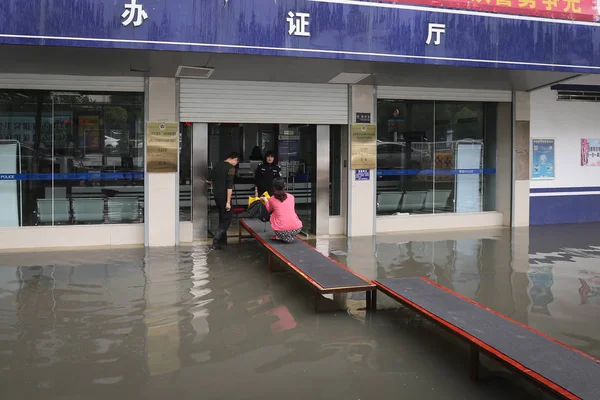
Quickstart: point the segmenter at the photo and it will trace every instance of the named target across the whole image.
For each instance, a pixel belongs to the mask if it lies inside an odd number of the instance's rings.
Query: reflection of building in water
[[[191,255],[192,259],[191,284],[192,286],[189,290],[192,299],[186,300],[193,304],[188,311],[191,315],[190,323],[192,328],[191,333],[194,337],[192,344],[201,343],[210,331],[208,320],[209,310],[208,305],[212,300],[210,295],[212,291],[209,287],[209,275],[206,250],[202,248],[196,248]],[[197,362],[203,362],[210,359],[210,352],[191,353],[189,356]]]
[[[107,394],[103,390],[113,389],[145,381],[145,362],[143,349],[145,328],[141,321],[141,315],[144,307],[143,286],[144,279],[140,265],[128,266],[119,265],[86,264],[75,267],[63,265],[20,267],[13,269],[2,269],[2,285],[7,278],[6,271],[11,271],[13,275],[7,287],[12,288],[8,298],[0,298],[2,306],[2,322],[17,334],[2,338],[0,352],[4,352],[5,347],[12,353],[7,362],[8,367],[2,374],[4,379],[19,382],[23,390],[21,398],[38,398],[33,394],[42,388],[48,389],[47,395],[59,394],[65,397],[77,396],[81,385],[99,384],[97,395]],[[66,366],[79,365],[76,379],[64,373]],[[32,368],[36,370],[35,374],[29,373]]]
[[[597,318],[600,314],[600,302],[598,298],[600,291],[600,263],[595,248],[564,248],[559,251],[550,253],[532,253],[531,258],[531,266],[528,276],[531,282],[529,291],[532,303],[529,318],[530,326],[543,332],[556,339],[596,357],[600,357],[600,331]]]
[[[588,304],[593,302],[597,305],[600,305],[600,274],[589,271],[578,271],[582,277],[578,278],[582,286],[578,289],[581,297],[581,304]]]
[[[481,280],[479,260],[482,244],[482,240],[461,240],[456,242],[453,264],[453,271],[451,274],[451,282],[455,291],[468,298],[476,299]]]
[[[531,268],[527,275],[530,281],[530,285],[528,289],[529,296],[531,300],[529,311],[535,314],[543,314],[550,315],[548,309],[548,305],[553,302],[554,298],[552,292],[553,279],[552,268],[553,267],[548,266],[544,267],[531,267]]]
[[[424,277],[441,284],[469,298],[476,298],[481,279],[479,267],[481,240],[443,240],[434,242],[420,241],[414,241],[403,243],[378,243],[377,248],[377,261],[380,277]]]
[[[425,277],[464,296],[472,299],[496,311],[526,323],[529,300],[527,293],[528,280],[524,273],[513,268],[514,255],[511,230],[487,232],[482,239],[482,232],[460,234],[458,239],[448,240],[449,236],[456,238],[457,234],[429,234],[422,239],[397,243],[387,243],[388,238],[380,238],[377,247],[378,278]],[[388,304],[384,297],[385,306],[390,307],[396,303]]]

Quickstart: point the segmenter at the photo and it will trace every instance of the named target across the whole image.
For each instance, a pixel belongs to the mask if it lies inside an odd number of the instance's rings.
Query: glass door
[[[303,225],[302,233],[307,236],[315,232],[316,228],[316,182],[316,125],[282,125],[278,138],[278,146],[280,165],[282,169],[282,176],[287,180],[288,192],[295,196],[296,203],[296,211]]]

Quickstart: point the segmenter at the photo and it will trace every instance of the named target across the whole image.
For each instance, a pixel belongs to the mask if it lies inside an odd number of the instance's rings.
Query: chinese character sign
[[[581,139],[581,166],[600,166],[600,139]]]
[[[426,40],[426,44],[429,45],[433,42],[434,45],[436,46],[440,45],[441,41],[441,35],[445,33],[445,24],[428,23],[428,35]]]
[[[147,172],[156,173],[169,173],[177,172],[178,166],[178,155],[179,137],[178,124],[166,122],[148,122],[146,132],[147,147],[146,154]]]
[[[310,14],[306,13],[299,12],[293,13],[295,12],[289,11],[286,20],[288,24],[288,35],[299,36],[310,37],[310,33],[308,30]]]
[[[376,146],[377,142],[376,133],[376,125],[372,124],[353,124],[351,127],[351,141],[350,145],[351,149],[351,169],[375,169],[377,161],[376,158]]]
[[[555,143],[554,139],[532,139],[532,174],[531,176],[532,180],[539,179],[555,179]]]
[[[143,4],[137,4],[137,0],[131,0],[131,2],[124,5],[125,10],[121,16],[123,26],[129,26],[132,22],[135,27],[141,26],[144,21],[148,18],[148,14],[144,9]]]
[[[591,21],[595,21],[599,13],[596,9],[596,0],[398,0],[393,2],[398,3],[404,3],[412,5],[420,5],[434,7],[438,7],[502,13],[506,14],[527,15],[539,17],[574,20]],[[392,2],[391,0],[377,0],[380,2]]]

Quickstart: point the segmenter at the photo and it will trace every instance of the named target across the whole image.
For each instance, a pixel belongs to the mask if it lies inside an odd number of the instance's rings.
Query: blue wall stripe
[[[536,225],[596,222],[600,221],[600,195],[574,195],[570,196],[550,196],[530,197],[530,225]]]
[[[119,180],[123,179],[127,180],[140,179],[144,179],[144,172],[114,172],[110,173],[76,173],[54,174],[54,181],[82,180]],[[53,174],[49,173],[43,173],[41,174],[0,174],[0,181],[51,181],[53,177]]]
[[[559,193],[580,192],[591,192],[600,191],[600,187],[564,187],[560,188],[531,188],[529,193]]]
[[[412,176],[416,175],[425,176],[434,175],[434,169],[420,170],[398,169],[377,169],[377,176]],[[465,175],[496,174],[496,168],[485,168],[481,169],[435,169],[435,175]]]

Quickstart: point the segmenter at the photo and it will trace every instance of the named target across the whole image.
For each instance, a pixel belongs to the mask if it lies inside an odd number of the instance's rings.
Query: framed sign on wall
[[[581,138],[581,166],[600,166],[600,139],[587,139]]]
[[[177,123],[161,122],[147,122],[147,148],[146,152],[147,172],[154,173],[170,173],[177,172],[178,168],[178,150],[179,132]]]
[[[376,156],[377,138],[376,131],[377,133],[376,125],[372,124],[353,124],[351,127],[351,169],[375,169],[377,164]]]
[[[555,179],[555,140],[551,138],[537,138],[532,140],[532,163],[531,180],[542,180]]]

